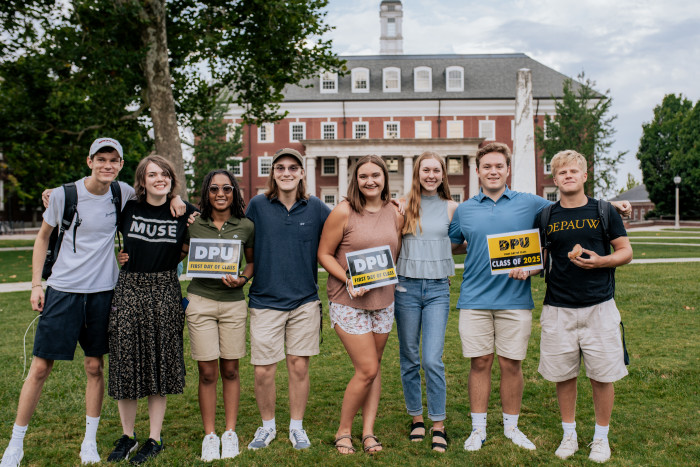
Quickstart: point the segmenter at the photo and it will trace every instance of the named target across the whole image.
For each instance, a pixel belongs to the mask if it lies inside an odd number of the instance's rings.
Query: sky
[[[404,54],[439,54],[522,53],[574,79],[582,71],[597,84],[595,88],[600,91],[609,90],[613,101],[611,114],[618,116],[613,125],[617,131],[611,153],[628,152],[617,173],[617,187],[624,186],[630,173],[638,181],[643,181],[636,154],[642,133],[642,125],[653,120],[653,108],[660,104],[666,94],[681,94],[694,102],[700,101],[700,3],[686,0],[504,0],[486,1],[466,0],[403,0],[403,24]],[[327,36],[333,40],[334,52],[343,55],[370,55],[379,53],[379,0],[329,0],[326,21],[336,29]]]

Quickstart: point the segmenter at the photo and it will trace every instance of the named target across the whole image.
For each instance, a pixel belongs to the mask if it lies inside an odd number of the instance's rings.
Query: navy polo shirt
[[[283,311],[290,311],[306,303],[319,299],[318,294],[317,274],[318,270],[317,255],[320,238],[324,223],[330,213],[330,208],[313,195],[308,199],[299,199],[289,211],[277,198],[268,199],[263,193],[254,197],[249,203],[246,215],[255,225],[254,262],[255,266],[254,279],[249,291],[249,307],[260,309],[273,309]]]
[[[509,278],[507,274],[491,275],[487,241],[486,236],[492,234],[500,234],[534,228],[535,217],[543,208],[551,202],[532,194],[513,191],[506,187],[505,191],[496,202],[482,192],[459,205],[454,214],[449,230],[449,236],[452,243],[460,244],[467,240],[467,255],[465,259],[463,278],[457,309],[484,309],[488,310],[509,309],[530,309],[534,308],[530,287],[530,279],[522,281]]]

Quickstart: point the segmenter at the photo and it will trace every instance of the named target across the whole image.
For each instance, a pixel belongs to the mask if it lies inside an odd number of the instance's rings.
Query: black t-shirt
[[[153,206],[145,202],[129,200],[123,210],[119,228],[124,239],[124,251],[129,254],[129,260],[121,269],[130,272],[160,272],[176,269],[179,262],[182,246],[186,238],[188,216],[197,209],[187,202],[186,214],[177,218],[172,216],[168,202],[160,206]]]
[[[610,243],[604,241],[603,231],[598,211],[598,201],[589,197],[587,205],[576,208],[564,208],[558,203],[552,207],[549,223],[547,227],[547,237],[550,244],[549,250],[551,269],[548,275],[547,288],[544,303],[553,306],[572,308],[591,306],[612,299],[614,294],[613,268],[582,269],[571,262],[567,255],[578,242],[584,249],[592,250],[601,256],[610,254]],[[613,206],[609,204],[610,214],[609,241],[627,235],[621,218]],[[538,217],[536,225],[540,225]]]

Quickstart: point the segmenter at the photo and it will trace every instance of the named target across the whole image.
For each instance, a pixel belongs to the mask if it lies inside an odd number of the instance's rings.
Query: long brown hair
[[[389,183],[388,174],[388,170],[385,162],[381,157],[374,155],[368,155],[359,159],[354,169],[348,188],[346,199],[354,211],[358,212],[358,213],[362,211],[366,203],[366,199],[359,189],[359,184],[357,179],[359,169],[363,164],[372,163],[378,166],[382,170],[384,177],[384,186],[380,196],[385,205],[390,199]]]
[[[152,154],[141,160],[137,167],[135,172],[134,189],[138,201],[143,202],[146,198],[145,179],[147,166],[151,162],[155,164],[171,178],[171,189],[167,196],[168,200],[172,198],[176,192],[178,187],[178,182],[173,167],[168,160],[161,156],[160,155]]]
[[[267,182],[265,196],[269,199],[275,197],[279,197],[279,189],[277,185],[276,181],[274,177],[274,166],[271,166],[269,176]],[[304,174],[299,181],[297,188],[296,199],[298,200],[303,199],[307,199],[310,197],[307,193],[305,174]],[[297,160],[292,156],[283,156],[287,157]],[[304,171],[303,165],[300,165],[300,169]]]
[[[408,195],[406,210],[406,220],[401,234],[417,234],[419,230],[422,232],[422,227],[420,222],[421,202],[420,165],[424,160],[431,159],[437,160],[440,164],[442,172],[442,183],[438,186],[437,191],[439,197],[446,200],[450,200],[451,198],[445,163],[442,157],[436,153],[431,151],[426,151],[421,154],[414,165],[411,189]]]

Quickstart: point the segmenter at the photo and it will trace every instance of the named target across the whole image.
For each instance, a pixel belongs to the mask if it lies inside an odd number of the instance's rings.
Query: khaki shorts
[[[186,311],[192,358],[198,361],[212,361],[220,358],[234,360],[242,358],[246,355],[246,332],[247,304],[244,300],[229,302],[217,301],[188,293],[189,304]]]
[[[582,354],[587,377],[598,382],[614,382],[628,374],[625,366],[620,328],[621,317],[613,299],[596,305],[582,308],[567,308],[544,305],[540,320],[542,329],[541,333],[539,373],[547,380],[554,382],[566,381],[578,376]]]
[[[460,309],[459,329],[462,345],[463,356],[468,358],[484,356],[494,353],[494,348],[499,356],[514,360],[521,361],[525,359],[531,331],[532,315],[531,310],[522,309],[510,310],[486,310]]]
[[[282,311],[270,309],[250,309],[251,363],[255,365],[269,365],[285,359],[285,345],[287,354],[297,356],[310,356],[319,354],[320,321],[321,319],[320,300],[310,302],[290,311]]]

